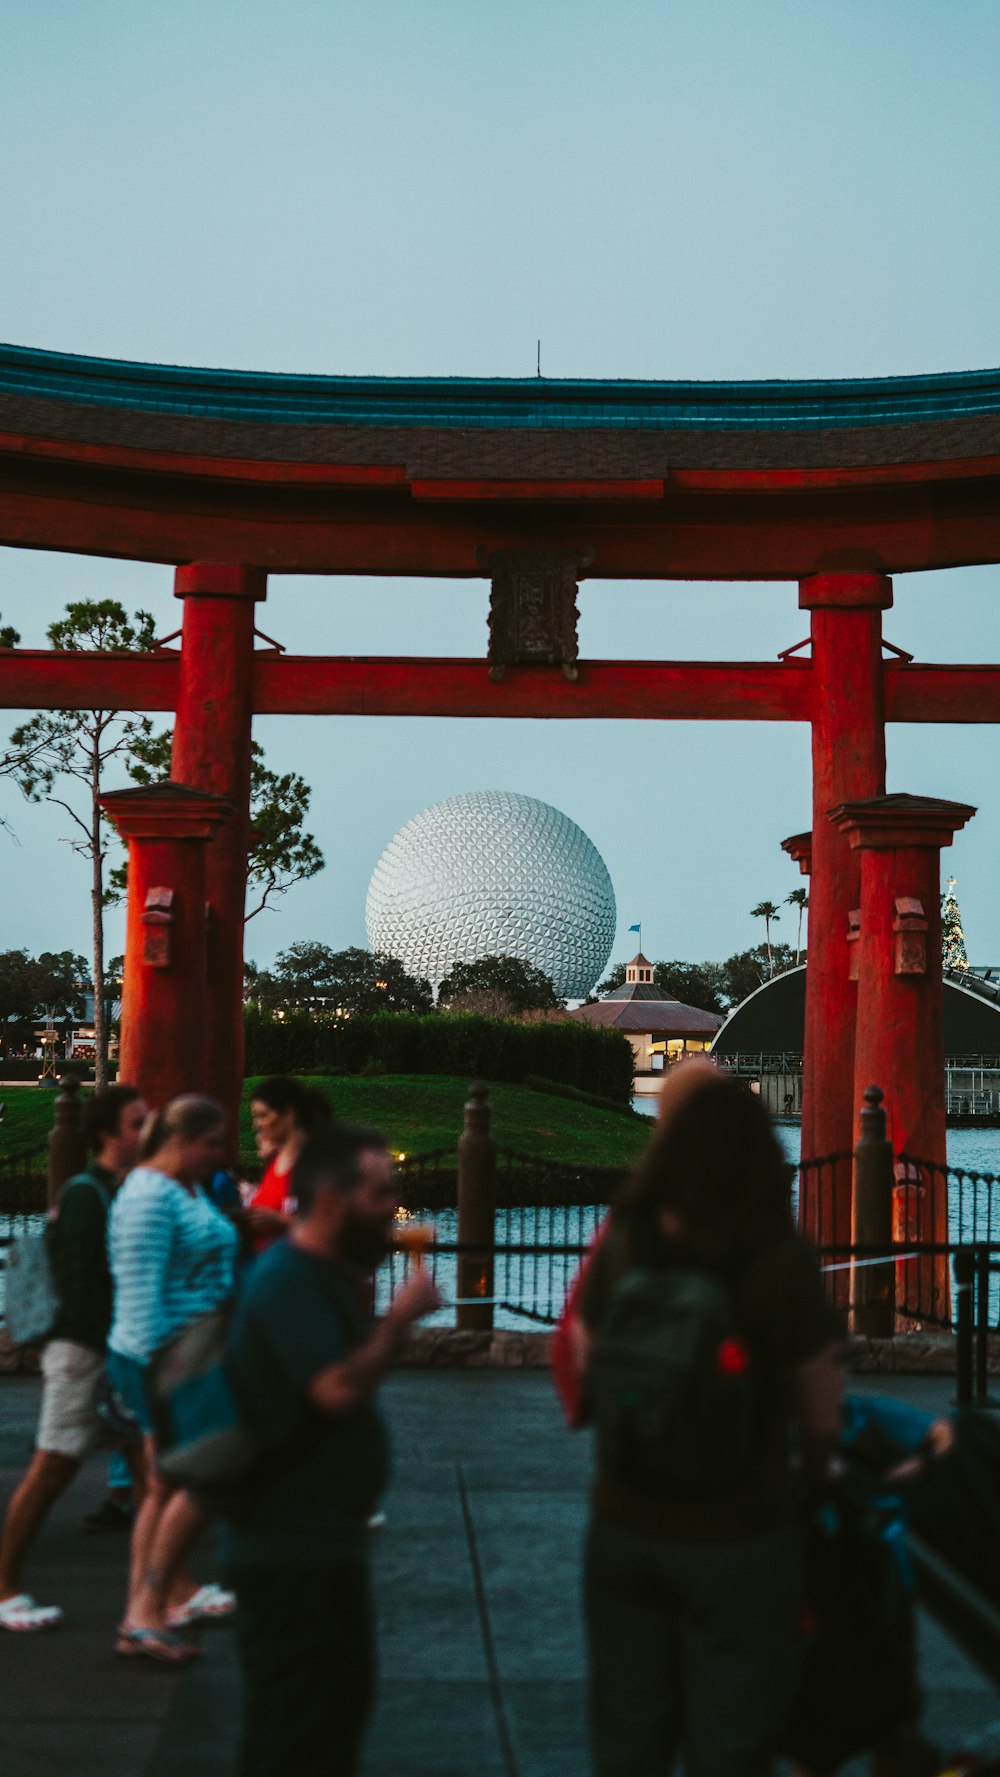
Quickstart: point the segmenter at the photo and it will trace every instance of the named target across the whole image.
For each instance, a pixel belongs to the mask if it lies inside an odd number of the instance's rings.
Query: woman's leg
[[[606,1522],[595,1519],[589,1533],[585,1572],[585,1602],[589,1657],[589,1707],[594,1777],[668,1777],[674,1766],[681,1721],[681,1676],[679,1643],[674,1601],[662,1574],[658,1543]]]
[[[164,1628],[168,1607],[185,1603],[198,1588],[184,1569],[185,1559],[209,1523],[211,1515],[183,1489],[173,1492],[163,1507],[150,1543],[142,1576],[134,1600],[136,1626]]]
[[[143,1442],[141,1464],[145,1482],[142,1498],[135,1516],[130,1548],[130,1563],[128,1589],[124,1622],[129,1627],[145,1627],[137,1613],[157,1528],[171,1491],[168,1484],[157,1474],[155,1444],[150,1436]]]
[[[80,1468],[79,1460],[51,1451],[36,1450],[26,1472],[11,1498],[0,1538],[0,1601],[19,1595],[22,1590],[22,1567],[27,1554],[54,1503],[69,1486]]]
[[[675,1569],[686,1599],[683,1621],[686,1708],[684,1730],[684,1765],[686,1777],[767,1777],[772,1770],[775,1742],[788,1717],[801,1664],[802,1644],[799,1628],[802,1594],[801,1534],[795,1527],[786,1528],[728,1543],[673,1545]]]

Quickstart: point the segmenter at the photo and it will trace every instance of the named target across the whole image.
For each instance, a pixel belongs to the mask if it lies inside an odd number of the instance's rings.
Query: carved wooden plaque
[[[142,916],[143,937],[142,950],[142,960],[145,965],[156,968],[168,968],[171,962],[171,933],[173,922],[174,891],[165,887],[155,887],[148,890]]]
[[[501,680],[508,665],[559,665],[567,679],[577,679],[578,637],[577,585],[580,572],[592,561],[594,552],[504,550],[493,553],[482,551],[479,558],[491,576],[488,659],[490,678]]]

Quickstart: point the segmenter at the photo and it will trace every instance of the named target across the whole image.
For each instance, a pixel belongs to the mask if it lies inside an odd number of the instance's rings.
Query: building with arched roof
[[[713,1058],[760,1084],[761,1093],[774,1113],[799,1114],[805,1023],[806,965],[789,969],[758,988],[730,1013],[710,1047]],[[953,970],[944,971],[944,1042],[947,1077],[947,1108],[951,1116],[1000,1114],[1000,983],[989,978],[995,971]]]

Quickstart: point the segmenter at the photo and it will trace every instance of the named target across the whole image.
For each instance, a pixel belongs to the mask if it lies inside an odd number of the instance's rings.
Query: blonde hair
[[[170,1139],[193,1140],[226,1121],[225,1108],[214,1099],[196,1094],[186,1094],[175,1097],[159,1110],[151,1113],[143,1127],[140,1154],[142,1160],[150,1160]]]

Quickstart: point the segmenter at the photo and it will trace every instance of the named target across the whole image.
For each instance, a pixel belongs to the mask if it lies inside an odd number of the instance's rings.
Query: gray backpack
[[[15,1238],[10,1246],[5,1272],[5,1312],[8,1338],[15,1347],[40,1343],[49,1335],[58,1315],[60,1301],[51,1266],[51,1242],[58,1224],[58,1208],[42,1228]],[[98,1192],[107,1211],[109,1201],[107,1192],[96,1178],[84,1174],[73,1176],[62,1189],[80,1183],[88,1183]]]
[[[663,1267],[633,1269],[614,1287],[595,1344],[589,1377],[600,1471],[644,1491],[678,1499],[719,1500],[742,1490],[755,1476],[760,1456],[759,1386],[752,1358],[738,1331],[730,1289],[719,1274],[682,1263]]]

